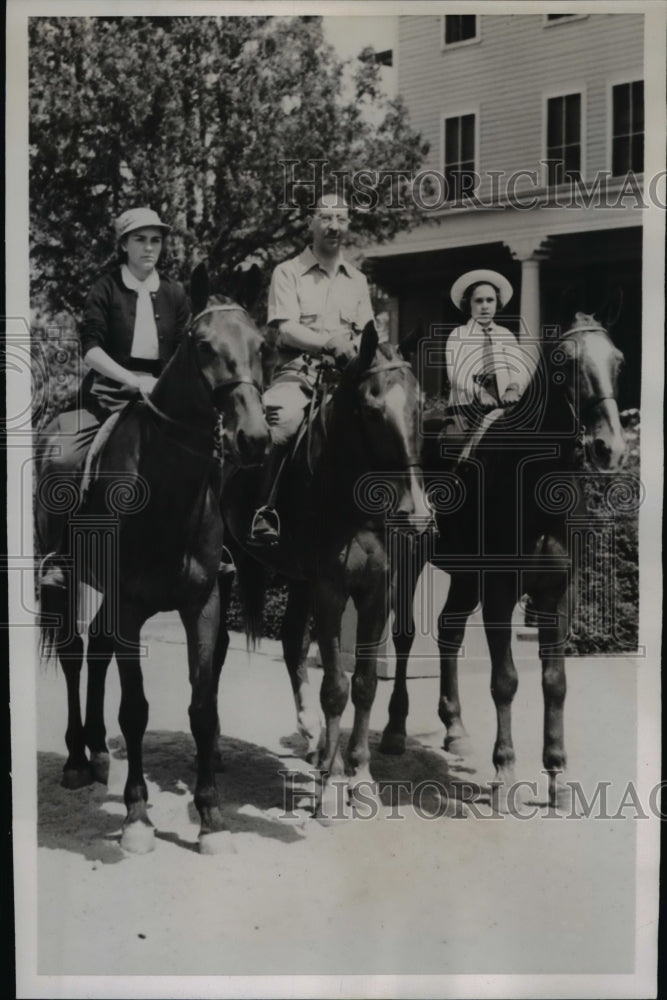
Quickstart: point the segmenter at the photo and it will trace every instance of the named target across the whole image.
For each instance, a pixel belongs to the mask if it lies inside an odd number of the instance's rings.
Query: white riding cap
[[[484,269],[477,269],[464,274],[457,279],[452,286],[450,294],[451,299],[456,307],[461,311],[463,297],[468,289],[473,285],[481,283],[488,283],[492,285],[498,290],[499,304],[501,308],[505,306],[513,296],[513,288],[507,279],[496,271]]]
[[[127,210],[118,217],[114,223],[117,238],[119,239],[138,229],[146,227],[152,227],[160,229],[166,235],[170,232],[171,227],[162,222],[157,213],[151,209],[146,207],[140,207]]]

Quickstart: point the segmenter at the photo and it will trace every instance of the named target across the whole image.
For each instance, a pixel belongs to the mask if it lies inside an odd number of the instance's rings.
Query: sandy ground
[[[115,668],[110,669],[106,718],[113,751],[109,786],[66,791],[58,784],[64,760],[65,684],[54,668],[38,667],[38,972],[83,975],[362,974],[629,973],[633,966],[635,823],[622,819],[547,818],[542,807],[534,819],[481,816],[428,816],[438,808],[433,787],[422,786],[421,808],[403,800],[390,809],[385,785],[383,809],[375,819],[344,821],[326,827],[300,814],[285,817],[285,770],[302,782],[308,769],[294,724],[292,696],[276,643],[265,642],[260,651],[248,656],[243,638],[234,634],[221,685],[222,750],[225,769],[219,776],[233,852],[206,858],[197,853],[198,828],[193,802],[193,744],[186,715],[189,696],[183,632],[176,617],[162,616],[147,624],[145,679],[151,714],[145,742],[145,766],[157,842],[153,854],[129,857],[119,847],[125,765],[116,717],[120,692]],[[455,779],[482,782],[492,775],[490,760],[495,727],[487,663],[474,638],[460,683],[464,717],[475,749],[465,761],[445,753],[436,712],[437,682],[432,676],[410,679],[409,751],[401,758],[387,758],[376,751],[392,684],[380,681],[373,716],[373,775],[380,781],[436,782],[451,792]],[[569,660],[566,729],[570,774],[591,794],[596,780],[609,781],[610,814],[634,773],[636,662],[618,658]],[[521,779],[540,779],[542,700],[534,642],[520,648],[520,686],[515,702],[515,742]],[[311,682],[319,686],[322,671],[311,669]],[[343,720],[349,733],[351,707]]]

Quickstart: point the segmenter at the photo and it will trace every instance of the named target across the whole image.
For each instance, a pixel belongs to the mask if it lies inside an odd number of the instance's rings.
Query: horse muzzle
[[[226,430],[223,433],[224,452],[240,467],[247,468],[261,465],[265,458],[270,442],[270,434],[265,424],[264,428],[249,428],[239,427],[233,432]]]

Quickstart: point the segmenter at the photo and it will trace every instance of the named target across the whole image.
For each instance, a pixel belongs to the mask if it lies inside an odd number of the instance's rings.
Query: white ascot
[[[158,272],[154,271],[143,281],[136,278],[124,263],[121,268],[122,278],[126,287],[137,292],[137,304],[131,353],[131,357],[149,360],[159,359],[159,349],[157,328],[155,320],[151,295],[159,290],[160,280]]]

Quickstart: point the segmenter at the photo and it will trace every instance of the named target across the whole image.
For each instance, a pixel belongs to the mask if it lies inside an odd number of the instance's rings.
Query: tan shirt
[[[358,336],[366,324],[374,318],[367,281],[363,273],[342,258],[333,276],[328,276],[309,247],[296,257],[277,265],[272,275],[268,300],[268,324],[274,326],[285,320],[294,321],[328,337],[340,332],[347,332],[352,340]],[[303,352],[281,345],[279,337],[277,342],[278,358],[277,369],[301,367],[310,360]]]

